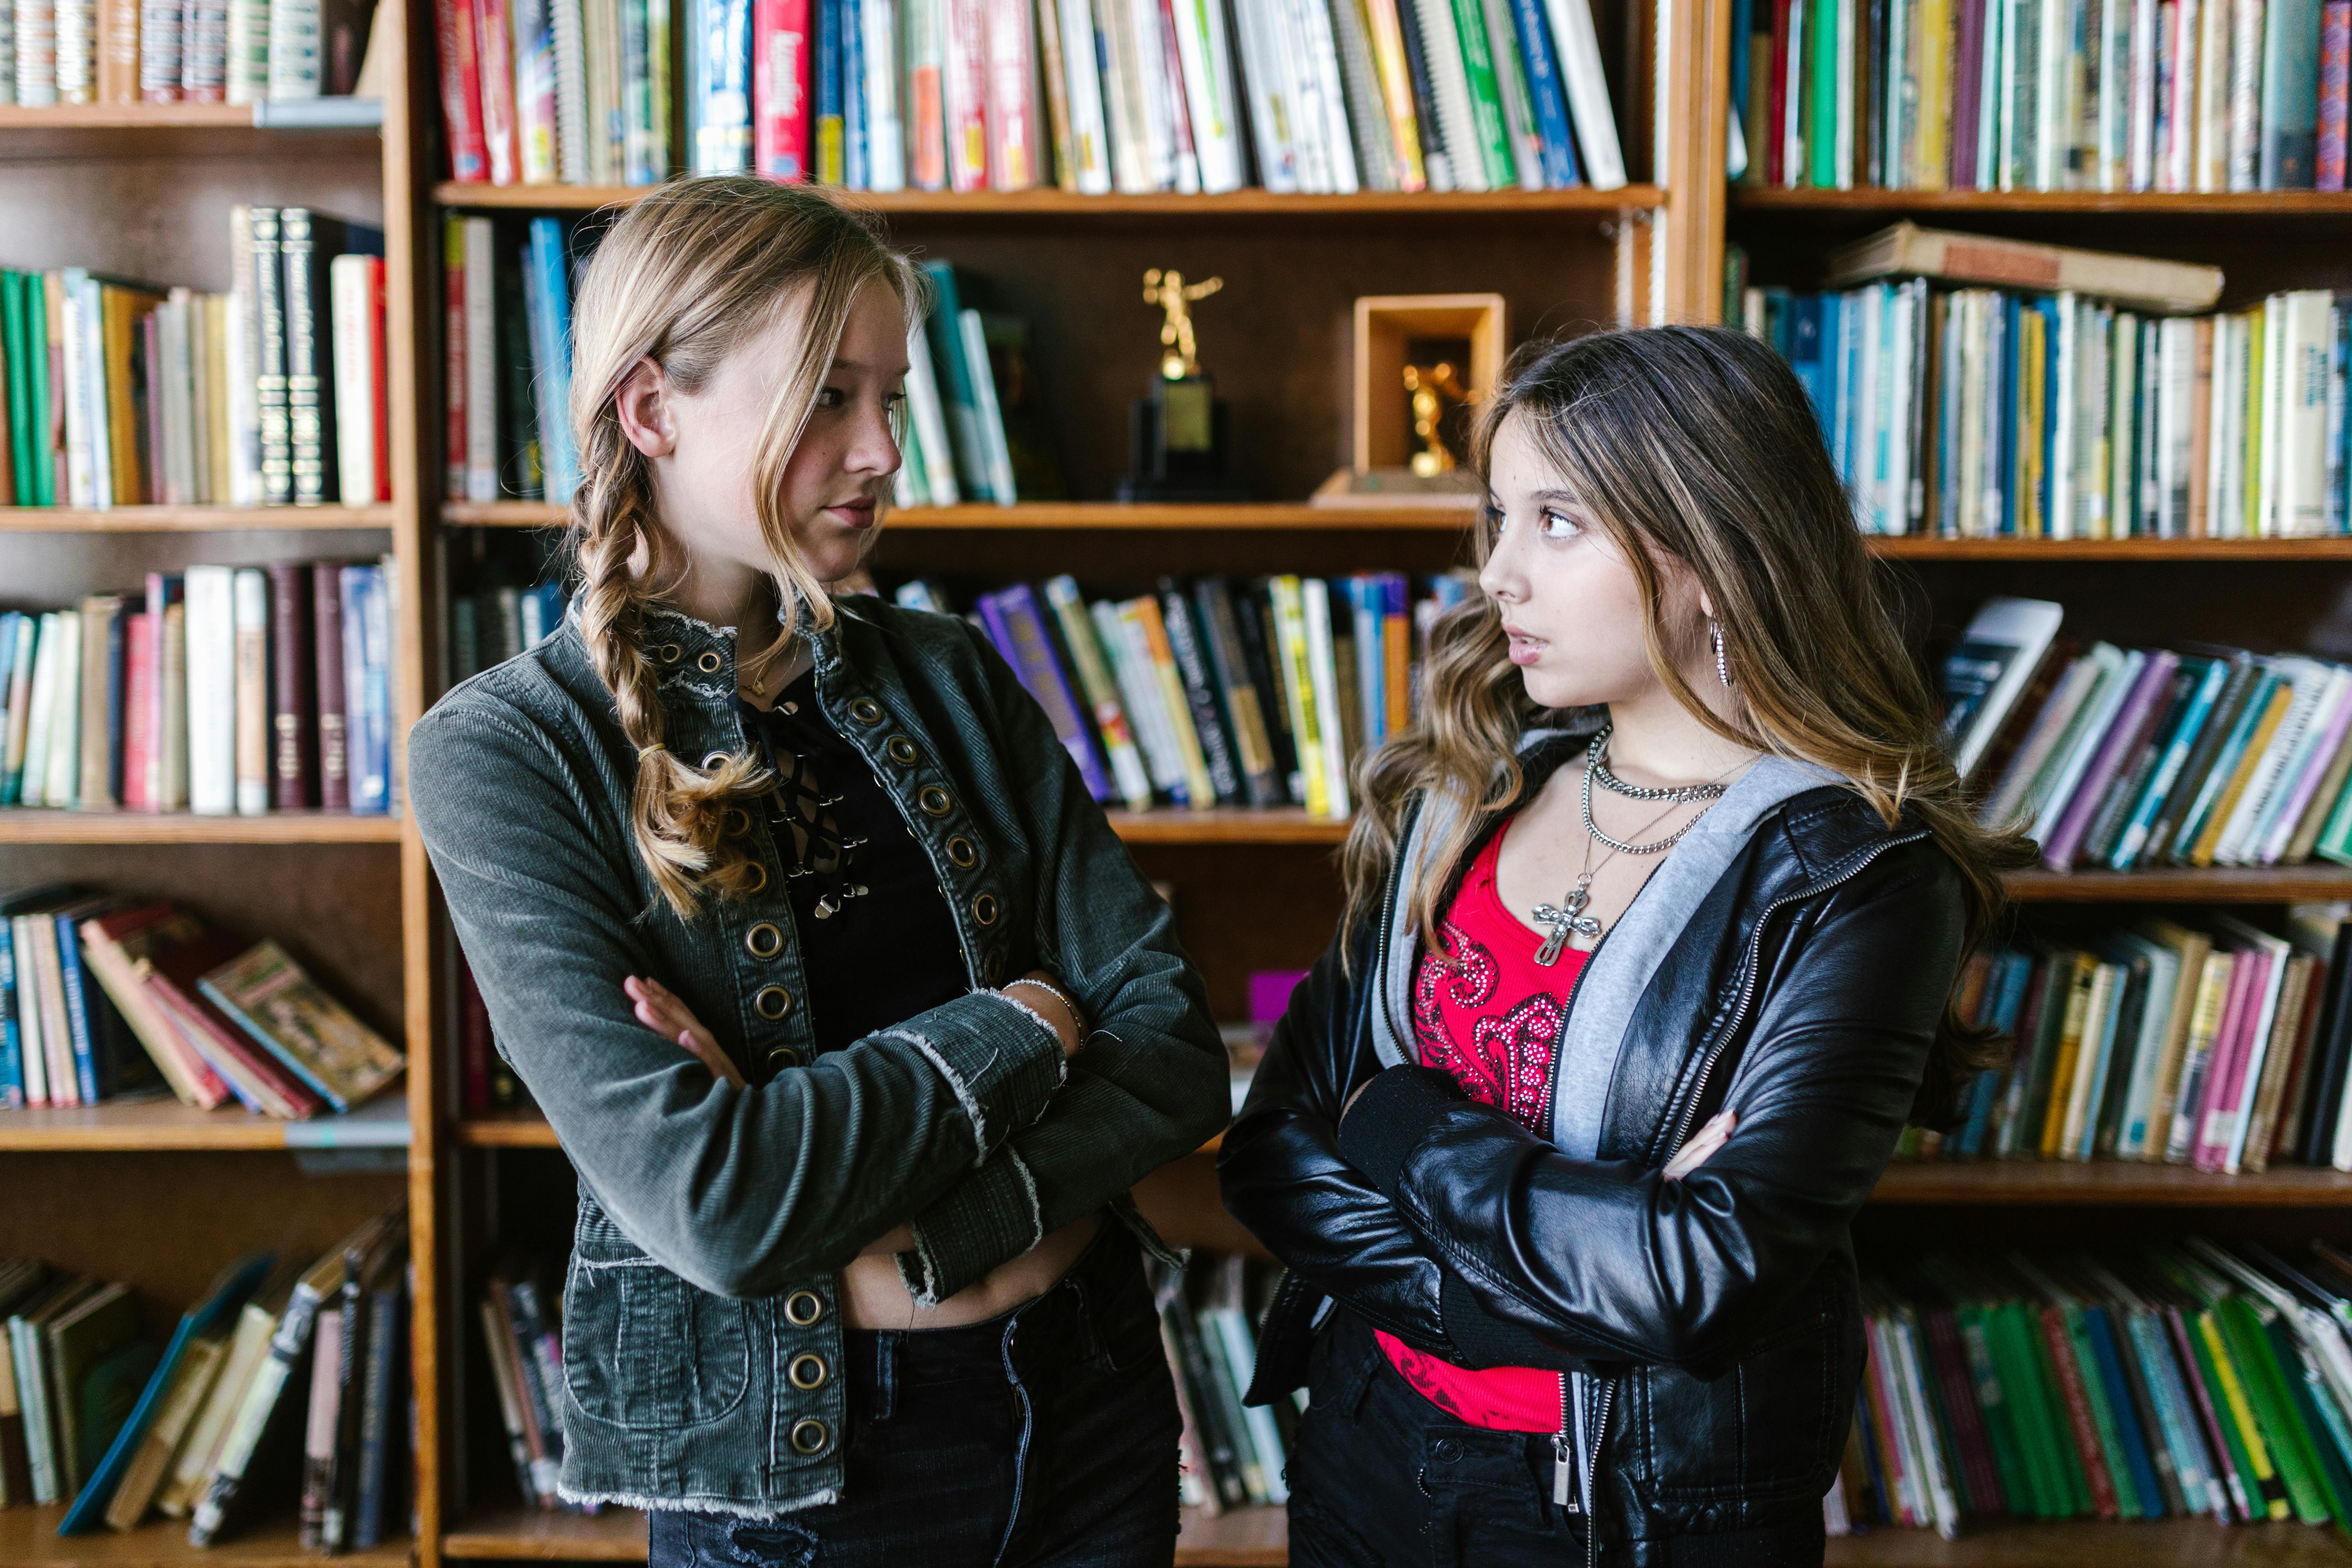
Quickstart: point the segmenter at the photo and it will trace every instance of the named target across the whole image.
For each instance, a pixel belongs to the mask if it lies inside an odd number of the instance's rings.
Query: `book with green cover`
[[[2248,1494],[2265,1518],[2284,1521],[2292,1511],[2287,1491],[2248,1396],[2243,1379],[2227,1342],[2228,1337],[2214,1308],[2197,1311],[2189,1321],[2202,1373],[2210,1379],[2217,1411],[2233,1445],[2233,1459],[2241,1457],[2249,1479]]]
[[[1472,112],[1478,136],[1480,158],[1491,190],[1514,188],[1517,182],[1516,165],[1503,113],[1494,51],[1491,47],[1479,0],[1450,0],[1465,67]]]
[[[2214,1309],[2215,1318],[2244,1389],[2245,1397],[2258,1423],[2295,1516],[2307,1524],[2326,1524],[2331,1515],[2316,1458],[2311,1450],[2311,1435],[2304,1428],[2260,1321],[2260,1310],[2248,1297],[2235,1293],[2225,1296]]]
[[[2346,1525],[2352,1508],[2352,1469],[2348,1471],[2341,1447],[2352,1434],[2330,1429],[2331,1413],[2340,1423],[2342,1412],[2331,1410],[2332,1400],[2279,1312],[2267,1310],[2261,1327],[2280,1374],[2281,1388],[2305,1436],[2328,1515],[2340,1526]]]
[[[2014,1299],[2002,1301],[1996,1312],[2014,1376],[2004,1381],[2026,1392],[2029,1418],[2020,1424],[2036,1454],[2035,1470],[2045,1479],[2049,1518],[2080,1517],[2092,1511],[2089,1485],[2067,1421],[2060,1409],[2061,1396],[2043,1340],[2028,1302]]]
[[[1851,11],[1841,0],[1818,0],[1809,7],[1807,46],[1808,64],[1805,89],[1808,115],[1804,136],[1808,184],[1819,188],[1839,187],[1837,128],[1843,107],[1838,89],[1842,77],[1840,67],[1850,42],[1840,17]]]

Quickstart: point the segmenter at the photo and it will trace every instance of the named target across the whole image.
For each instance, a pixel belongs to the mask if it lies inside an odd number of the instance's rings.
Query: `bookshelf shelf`
[[[143,1103],[103,1103],[95,1107],[0,1111],[0,1152],[232,1150],[276,1150],[287,1147],[286,1123],[241,1110],[203,1111],[172,1100]]]
[[[1020,192],[843,192],[856,204],[894,216],[997,216],[1032,219],[1154,216],[1178,218],[1237,215],[1303,217],[1356,216],[1454,217],[1474,215],[1612,214],[1654,207],[1665,201],[1664,191],[1653,184],[1631,184],[1613,190],[1385,193],[1362,192],[1352,195],[1280,195],[1251,188],[1221,195],[1149,194],[1084,196],[1049,188]],[[634,203],[653,187],[542,184],[499,185],[444,181],[433,186],[433,199],[443,205],[474,210],[584,211]]]
[[[2348,1556],[2341,1537],[2331,1531],[2289,1523],[2227,1528],[2205,1519],[2126,1522],[2091,1521],[2003,1524],[1966,1532],[1950,1542],[1927,1530],[1883,1528],[1827,1542],[1826,1568],[2340,1568]]]
[[[444,1559],[644,1563],[647,1555],[646,1516],[633,1510],[611,1509],[594,1515],[555,1512],[516,1507],[499,1510],[486,1510],[468,1520],[466,1528],[444,1533],[440,1548]]]
[[[2293,868],[2223,868],[2125,873],[2085,871],[2064,873],[2033,870],[2013,874],[2007,881],[2011,895],[2020,901],[2041,903],[2212,903],[2273,904],[2329,900],[2352,897],[2352,868],[2317,863]]]
[[[1467,526],[1473,511],[1469,506],[1326,507],[1297,503],[1154,505],[1111,502],[1032,502],[1005,507],[908,508],[889,511],[886,525],[889,531],[949,531],[1057,530],[1252,530],[1333,531],[1462,530]],[[538,527],[561,525],[566,509],[541,501],[445,502],[440,509],[443,523],[455,526]]]
[[[455,1140],[460,1146],[480,1148],[558,1148],[560,1144],[549,1123],[536,1111],[487,1113],[471,1116],[451,1123]]]
[[[144,532],[306,530],[341,531],[390,530],[394,524],[394,509],[389,504],[365,507],[296,507],[243,508],[211,506],[131,506],[105,509],[0,507],[0,531],[38,532]]]
[[[211,1563],[224,1568],[315,1568],[322,1558],[300,1546],[293,1520],[246,1530],[209,1549],[188,1546],[185,1522],[162,1519],[121,1534],[109,1530],[60,1538],[55,1531],[65,1510],[53,1506],[0,1510],[0,1561],[16,1568],[156,1568]],[[410,1544],[404,1540],[335,1559],[363,1568],[404,1568],[410,1563]]]
[[[2181,1166],[2107,1161],[2087,1163],[2002,1161],[1901,1163],[1889,1166],[1870,1196],[1876,1205],[2117,1205],[2211,1207],[2333,1207],[2352,1205],[2352,1173],[2284,1165],[2259,1173],[2230,1175]]]
[[[197,816],[184,813],[85,812],[13,807],[0,810],[0,844],[137,844],[158,843],[207,844],[398,843],[403,831],[400,820],[386,816],[308,811],[232,816]]]
[[[1991,538],[1976,539],[1879,535],[1865,541],[1873,553],[1887,559],[1931,561],[2067,562],[2260,562],[2352,560],[2352,536],[2252,539],[2160,539],[2147,538],[2064,540]]]
[[[2325,216],[2352,219],[2352,193],[2305,191],[2200,193],[2063,191],[2005,191],[1884,189],[1765,189],[1734,186],[1727,192],[1730,207],[1742,212],[1879,215],[1917,213],[2120,215],[2150,216],[2268,217]]]
[[[1128,843],[1164,845],[1312,845],[1342,843],[1349,823],[1310,816],[1302,808],[1267,809],[1217,808],[1196,811],[1169,809],[1142,812],[1110,811],[1107,815],[1115,831]]]

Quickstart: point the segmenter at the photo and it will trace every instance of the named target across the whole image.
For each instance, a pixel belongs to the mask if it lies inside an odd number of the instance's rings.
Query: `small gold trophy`
[[[1471,394],[1461,384],[1452,363],[1442,361],[1426,369],[1407,363],[1401,370],[1403,385],[1410,394],[1414,434],[1424,448],[1411,455],[1409,465],[1412,474],[1427,479],[1455,469],[1455,459],[1441,433],[1441,425],[1448,409],[1471,402]]]
[[[1119,500],[1201,501],[1246,499],[1227,478],[1228,408],[1214,396],[1213,379],[1199,366],[1192,305],[1220,291],[1223,280],[1214,277],[1191,283],[1176,269],[1151,268],[1144,272],[1142,300],[1164,312],[1160,335],[1162,353],[1150,395],[1131,405],[1131,473],[1118,485]]]

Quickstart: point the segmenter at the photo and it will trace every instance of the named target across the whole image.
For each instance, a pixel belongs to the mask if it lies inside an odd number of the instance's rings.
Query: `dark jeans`
[[[1101,1233],[1053,1289],[998,1318],[963,1328],[920,1331],[849,1331],[845,1348],[851,1376],[845,1482],[842,1500],[762,1521],[683,1510],[651,1514],[648,1568],[1167,1568],[1178,1527],[1178,1413],[1139,1247],[1126,1226],[1107,1216]]]
[[[1317,1339],[1310,1363],[1310,1408],[1300,1419],[1288,1468],[1290,1568],[1507,1568],[1533,1563],[1580,1568],[1586,1560],[1586,1520],[1552,1503],[1552,1436],[1489,1430],[1459,1423],[1400,1377],[1361,1320],[1341,1309]],[[1822,1537],[1801,1530],[1622,1543],[1604,1530],[1601,1563],[1635,1562],[1699,1568],[1790,1568],[1822,1562]]]

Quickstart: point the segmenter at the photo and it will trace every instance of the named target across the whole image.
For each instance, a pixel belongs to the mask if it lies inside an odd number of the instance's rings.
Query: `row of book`
[[[1623,161],[1589,0],[1236,0],[1181,8],[1126,0],[691,0],[685,7],[685,163],[696,174],[740,173],[874,190],[1018,191],[1053,184],[1073,193],[1226,192],[1254,184],[1274,193],[1620,187]],[[452,178],[462,182],[654,184],[671,173],[667,0],[438,0],[440,86]]]
[[[2352,865],[2352,668],[2294,654],[2262,656],[2231,649],[2122,648],[2100,640],[2084,648],[2058,635],[2063,609],[2047,601],[2000,598],[1986,604],[1945,662],[1945,685],[1957,761],[1984,820],[2026,826],[2049,869],[2302,865],[2313,855]]]
[[[2352,1128],[2344,1090],[2352,1029],[2346,992],[2352,984],[2352,909],[2332,904],[2290,907],[2279,936],[2237,916],[2145,920],[2128,927],[2030,937],[1976,955],[1963,973],[1956,1000],[1963,1014],[2016,1041],[2013,1062],[1979,1077],[1950,1136],[1906,1129],[1898,1159],[2027,1158],[2165,1163],[2232,1173],[2263,1172],[2274,1160],[2352,1170]]]
[[[1088,601],[1070,576],[975,595],[968,610],[1045,710],[1096,799],[1128,807],[1300,806],[1319,818],[1350,815],[1349,766],[1360,751],[1377,746],[1412,723],[1429,631],[1439,614],[1474,591],[1465,574],[1446,574],[1419,581],[1391,572],[1329,580],[1284,575],[1242,581],[1210,575],[1185,584],[1163,578],[1155,594]],[[963,609],[937,581],[915,578],[894,595],[899,604],[951,614]]]
[[[2196,1238],[2061,1256],[1930,1255],[1904,1270],[1865,1273],[1864,1295],[1869,1356],[1840,1474],[1822,1504],[1832,1535],[1878,1523],[1933,1528],[1948,1539],[1971,1521],[2210,1516],[2224,1523],[2296,1520],[2308,1526],[2352,1527],[2352,1257],[2320,1240],[2291,1257],[2249,1241],[2224,1247]]]
[[[351,94],[361,88],[373,9],[373,0],[16,0],[0,11],[0,103],[27,106],[183,101],[245,104]]]
[[[2249,310],[2194,317],[2150,315],[2075,293],[2030,294],[1989,289],[1940,289],[1917,278],[1814,295],[1769,288],[1746,290],[1743,326],[1788,357],[1810,393],[1864,531],[1969,538],[2301,537],[2344,533],[2352,524],[2344,413],[2352,309],[2324,289],[2278,293]]]
[[[262,567],[192,566],[183,574],[150,574],[143,594],[91,595],[71,609],[0,614],[0,805],[222,815],[316,809],[378,816],[391,810],[393,595],[395,575],[387,563],[290,562]]]
[[[2337,0],[1903,0],[1860,5],[1848,0],[1736,0],[1733,21],[1734,175],[1757,185],[1983,190],[2231,191],[2345,188],[2348,66],[2352,68],[2352,5]]]
[[[484,501],[508,498],[568,502],[581,478],[569,420],[571,308],[576,272],[599,229],[544,216],[509,226],[480,216],[451,216],[445,224],[446,386],[446,494],[449,500]],[[1042,398],[1028,361],[1028,323],[1015,315],[966,306],[971,281],[945,260],[924,264],[933,293],[928,318],[911,332],[897,500],[901,506],[951,506],[971,499],[997,502],[1059,498],[1066,489],[1043,429]]]
[[[597,1507],[565,1501],[556,1488],[563,1454],[562,1417],[562,1363],[560,1290],[546,1288],[546,1270],[530,1258],[509,1258],[488,1278],[478,1309],[490,1376],[520,1496],[527,1507],[553,1511],[594,1512]]]
[[[183,1103],[207,1111],[235,1102],[249,1111],[291,1121],[351,1110],[397,1079],[405,1065],[401,1052],[344,1006],[273,939],[257,942],[213,926],[173,903],[58,884],[0,895],[0,1109],[89,1106],[121,1097],[152,1098],[158,1077]]]
[[[1156,1265],[1154,1289],[1166,1352],[1181,1416],[1180,1487],[1183,1503],[1213,1517],[1236,1507],[1284,1505],[1288,1500],[1286,1467],[1297,1417],[1306,1406],[1305,1390],[1264,1407],[1242,1404],[1255,1372],[1256,1331],[1277,1279],[1276,1271],[1235,1254],[1220,1256],[1197,1252],[1183,1270]]]
[[[381,231],[295,207],[236,206],[231,209],[232,288],[226,295],[118,281],[76,267],[40,273],[0,272],[0,415],[9,443],[0,471],[0,505],[97,508],[135,505],[373,505],[391,499],[384,258]]]
[[[322,1553],[373,1547],[403,1534],[413,1474],[406,1323],[412,1292],[404,1209],[396,1207],[366,1222],[315,1259],[255,1252],[226,1266],[160,1347],[145,1331],[135,1298],[124,1285],[57,1271],[37,1258],[0,1262],[0,1306],[10,1341],[0,1359],[0,1507],[67,1504],[59,1533],[133,1529],[153,1514],[187,1521],[191,1545],[213,1546],[299,1474],[301,1544]]]

